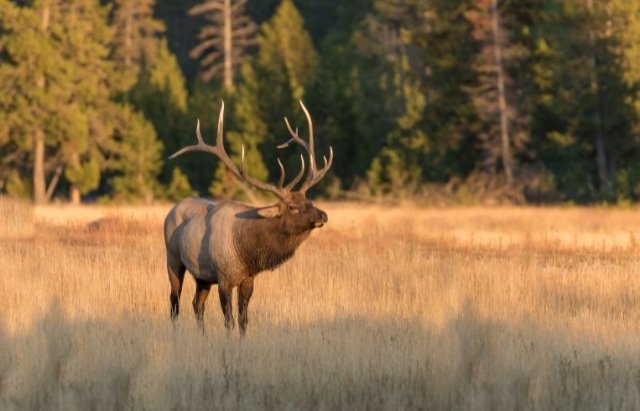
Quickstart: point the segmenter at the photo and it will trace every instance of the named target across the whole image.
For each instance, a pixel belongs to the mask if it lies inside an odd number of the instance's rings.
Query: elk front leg
[[[200,280],[196,280],[196,290],[193,301],[193,305],[194,311],[198,325],[204,334],[204,316],[205,302],[207,298],[210,291],[211,285],[210,283],[207,283]]]
[[[179,301],[182,290],[184,276],[186,268],[180,261],[172,256],[168,256],[167,263],[168,274],[171,287],[170,297],[171,319],[174,323],[179,314]]]
[[[248,322],[248,305],[253,292],[253,278],[248,276],[238,287],[238,303],[239,321],[240,331],[243,336],[245,334]]]
[[[232,287],[225,282],[219,282],[218,286],[218,290],[221,307],[224,315],[225,321],[225,326],[230,332],[234,327],[234,320],[232,312]]]

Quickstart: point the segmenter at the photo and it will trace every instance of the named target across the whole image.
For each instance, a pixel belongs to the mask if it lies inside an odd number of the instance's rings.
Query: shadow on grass
[[[441,329],[431,329],[418,321],[378,320],[354,317],[316,323],[305,328],[254,326],[244,340],[215,326],[202,336],[192,321],[182,321],[175,330],[168,319],[121,316],[107,321],[74,319],[65,313],[60,303],[53,301],[45,315],[24,333],[9,335],[4,327],[0,328],[0,409],[8,409],[420,409],[568,409],[637,408],[639,401],[640,364],[637,345],[616,350],[572,336],[533,328],[525,323],[513,326],[481,319],[470,302]]]

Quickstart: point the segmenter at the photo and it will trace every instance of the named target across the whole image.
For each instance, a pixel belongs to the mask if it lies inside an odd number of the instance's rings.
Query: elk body
[[[223,126],[224,104],[220,110],[216,142],[215,146],[205,144],[200,133],[199,121],[196,130],[198,144],[182,148],[169,158],[173,158],[191,151],[203,151],[216,155],[237,178],[254,187],[274,193],[281,199],[277,204],[265,207],[254,207],[233,201],[212,201],[199,198],[188,198],[175,205],[166,217],[164,228],[168,273],[171,286],[170,299],[171,317],[174,321],[179,313],[179,303],[185,271],[189,271],[196,280],[196,290],[193,301],[193,308],[200,327],[204,330],[203,322],[205,303],[212,286],[217,283],[219,298],[227,329],[231,330],[235,326],[231,305],[233,288],[237,288],[238,311],[240,330],[245,333],[248,321],[247,310],[253,290],[254,277],[260,272],[273,269],[293,256],[297,248],[309,235],[314,228],[322,227],[328,220],[327,214],[314,206],[305,196],[308,189],[322,179],[331,166],[334,152],[330,149],[329,159],[324,158],[324,166],[318,171],[315,159],[312,120],[306,108],[301,104],[308,121],[309,141],[304,141],[293,131],[285,117],[286,125],[293,138],[278,148],[284,148],[294,143],[301,145],[309,156],[309,169],[307,177],[298,190],[293,190],[303,177],[305,169],[304,157],[301,156],[301,171],[288,185],[284,186],[284,167],[278,159],[281,174],[278,186],[256,180],[247,174],[244,162],[244,146],[242,153],[242,163],[240,171],[227,155],[223,145]]]

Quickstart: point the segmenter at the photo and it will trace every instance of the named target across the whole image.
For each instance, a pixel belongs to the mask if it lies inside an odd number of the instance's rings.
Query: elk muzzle
[[[323,226],[324,224],[328,222],[328,218],[327,214],[323,211],[322,210],[318,210],[317,209],[314,223],[314,227],[318,228]]]

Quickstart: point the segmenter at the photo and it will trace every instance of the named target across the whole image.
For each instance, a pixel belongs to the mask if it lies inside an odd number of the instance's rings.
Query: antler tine
[[[216,145],[212,146],[205,143],[201,135],[200,128],[200,123],[198,119],[196,129],[197,144],[185,147],[170,156],[171,160],[187,152],[196,151],[203,151],[213,154],[219,158],[226,166],[239,180],[244,181],[248,184],[260,189],[272,192],[283,199],[287,194],[281,187],[277,187],[260,181],[248,175],[244,159],[244,146],[242,146],[241,163],[241,172],[229,157],[224,147],[223,133],[224,101],[222,104],[219,115],[216,141]]]
[[[315,148],[313,126],[311,117],[307,109],[304,105],[302,101],[299,101],[307,119],[309,130],[309,147],[310,169],[307,178],[300,189],[300,193],[305,193],[311,187],[319,182],[329,170],[333,161],[333,151],[331,145],[329,148],[329,159],[327,160],[326,156],[323,156],[324,162],[324,166],[319,170],[317,169],[315,157]]]
[[[300,188],[300,192],[304,193],[311,187],[319,182],[323,178],[330,168],[332,164],[333,160],[333,151],[331,145],[329,148],[329,159],[327,160],[326,156],[323,156],[324,161],[324,165],[319,171],[315,167],[310,171],[308,179],[305,182]]]
[[[289,147],[294,142],[304,147],[307,152],[309,152],[309,147],[306,141],[305,141],[299,137],[298,133],[298,129],[296,128],[295,132],[294,132],[289,123],[287,117],[284,117],[285,122],[288,129],[288,130],[292,136],[292,138],[286,142],[282,144],[277,146],[277,148],[281,149]]]
[[[221,150],[224,151],[223,137],[224,105],[224,101],[222,101],[221,108],[219,115],[218,123],[217,128],[216,145],[217,147],[221,147]],[[199,137],[199,132],[198,135]],[[200,139],[201,141],[201,136]]]
[[[309,156],[309,173],[299,192],[305,193],[309,188],[317,183],[326,173],[332,165],[333,157],[333,152],[331,147],[328,161],[324,155],[324,166],[319,172],[316,166],[315,153],[314,135],[312,118],[305,105],[300,100],[300,104],[306,116],[309,130],[309,140],[308,142],[299,137],[297,128],[294,132],[286,116],[284,119],[287,127],[287,128],[292,137],[291,139],[276,147],[281,148],[289,147],[292,143],[296,143],[302,146],[307,152]],[[300,180],[296,177],[295,184]],[[287,188],[294,186],[290,183]]]
[[[278,187],[282,188],[283,184],[284,184],[285,174],[285,170],[283,165],[280,159],[278,158],[277,157],[277,162],[279,166],[280,170],[280,176],[279,180]]]
[[[304,174],[305,168],[305,163],[304,158],[301,154],[300,156],[301,162],[301,167],[300,171],[296,177],[285,187],[285,190],[291,191],[296,184],[301,180]]]
[[[310,159],[310,169],[313,170],[315,169],[315,156],[314,137],[313,126],[311,117],[307,109],[301,100],[298,100],[304,112],[307,119],[309,132],[309,140],[308,144]]]
[[[205,143],[202,137],[200,129],[200,122],[198,118],[196,128],[197,144],[184,147],[169,157],[169,159],[173,159],[185,153],[195,151],[203,151],[215,155],[222,160],[225,164],[236,177],[241,178],[238,169],[229,158],[222,143],[224,109],[224,101],[222,103],[219,115],[218,126],[218,136],[216,140],[216,145],[212,146]]]
[[[242,144],[241,147],[241,168],[240,170],[242,175],[244,175],[246,174],[245,155],[245,151],[244,144]]]
[[[197,145],[188,146],[181,149],[170,156],[169,159],[173,159],[187,152],[201,150],[207,147],[204,143],[200,134],[200,122],[198,118],[197,121],[196,130],[196,134],[198,141]],[[213,147],[209,147],[204,151],[212,152],[210,149]]]
[[[211,152],[217,156],[229,169],[236,177],[242,179],[241,173],[238,170],[236,166],[229,157],[225,150],[222,137],[224,128],[224,101],[222,101],[218,122],[216,142],[215,146],[211,148]],[[199,140],[199,144],[204,145],[206,149],[211,146],[204,143],[199,131],[199,121],[198,123],[197,132],[197,136]]]
[[[199,144],[205,144],[201,135],[200,125],[200,121],[198,117],[196,127],[196,132],[197,140]]]

